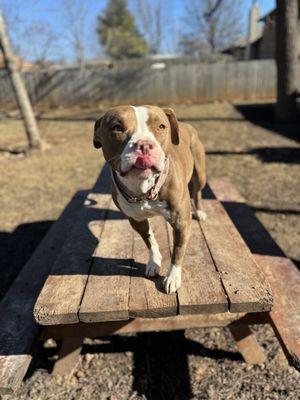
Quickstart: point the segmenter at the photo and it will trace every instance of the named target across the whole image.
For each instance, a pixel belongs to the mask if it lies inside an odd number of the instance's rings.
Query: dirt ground
[[[56,343],[51,341],[35,346],[35,359],[18,393],[5,398],[9,400],[22,399],[44,400],[49,399],[75,400],[160,399],[300,399],[299,374],[287,364],[270,327],[258,326],[254,330],[267,356],[267,362],[258,366],[248,366],[243,362],[227,329],[198,329],[168,333],[152,333],[102,338],[98,340],[86,339],[75,374],[69,379],[51,376],[49,372],[57,355]],[[0,278],[0,296],[2,296],[51,225],[77,190],[91,188],[96,178],[103,160],[101,154],[92,148],[92,129],[94,119],[102,114],[101,106],[92,108],[79,108],[39,111],[39,128],[50,147],[43,153],[34,151],[29,157],[19,152],[26,143],[22,125],[14,112],[3,113],[0,122],[0,244],[1,263]],[[300,162],[300,125],[281,126],[272,122],[272,108],[268,105],[231,105],[224,103],[206,105],[190,105],[174,106],[179,118],[191,122],[197,128],[206,147],[208,178],[215,176],[228,176],[247,200],[259,218],[289,257],[299,265],[300,255],[299,237],[300,229]]]

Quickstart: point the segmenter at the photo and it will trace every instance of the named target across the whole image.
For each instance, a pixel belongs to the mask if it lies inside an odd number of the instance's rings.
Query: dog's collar
[[[118,178],[115,171],[111,168],[111,174],[113,183],[120,193],[125,199],[128,203],[135,203],[140,202],[146,200],[157,200],[159,192],[161,188],[165,182],[168,174],[169,168],[169,159],[170,158],[166,157],[164,163],[164,167],[157,178],[155,183],[153,187],[149,189],[150,190],[146,193],[139,196],[134,196],[130,194],[124,189],[123,184],[122,187],[119,181],[118,183]]]

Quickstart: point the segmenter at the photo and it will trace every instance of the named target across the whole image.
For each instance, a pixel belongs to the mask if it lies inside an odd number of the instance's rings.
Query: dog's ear
[[[94,134],[93,143],[95,148],[97,149],[103,146],[102,145],[100,138],[100,133],[103,117],[102,117],[96,121],[94,127]]]
[[[169,120],[171,128],[171,139],[173,144],[178,145],[179,143],[179,128],[177,119],[174,111],[170,108],[163,108],[163,110],[167,116]]]

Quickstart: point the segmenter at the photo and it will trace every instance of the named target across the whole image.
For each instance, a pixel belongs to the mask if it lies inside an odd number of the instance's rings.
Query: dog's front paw
[[[181,267],[171,264],[169,268],[168,272],[163,282],[166,293],[170,294],[176,292],[176,290],[180,288],[181,284]]]
[[[150,260],[146,266],[146,270],[145,275],[148,277],[153,277],[159,274],[160,269],[160,265],[152,261],[151,263]]]
[[[155,247],[150,250],[149,259],[149,260],[146,266],[146,270],[145,275],[148,277],[152,277],[158,275],[160,270],[162,259],[162,257],[160,253],[158,248]]]
[[[205,211],[201,210],[194,210],[193,214],[194,218],[201,221],[205,221],[207,217],[207,215]]]

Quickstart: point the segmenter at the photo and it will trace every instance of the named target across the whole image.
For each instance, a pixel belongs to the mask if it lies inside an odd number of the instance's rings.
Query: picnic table
[[[0,305],[1,318],[5,322],[0,331],[0,392],[7,393],[21,381],[31,360],[30,348],[39,331],[39,340],[50,338],[63,339],[58,359],[54,365],[53,374],[70,374],[77,362],[84,338],[119,333],[184,329],[197,327],[228,326],[244,359],[250,363],[261,363],[266,359],[249,326],[254,323],[271,323],[290,362],[299,369],[300,342],[299,337],[299,296],[300,281],[298,271],[260,224],[233,185],[225,179],[213,179],[207,187],[204,196],[204,208],[208,217],[203,223],[193,219],[191,236],[184,263],[182,286],[176,294],[168,295],[163,291],[162,281],[170,262],[172,231],[162,218],[151,218],[151,224],[163,255],[161,275],[150,279],[144,276],[148,253],[142,240],[130,226],[126,218],[113,204],[110,193],[109,169],[106,164],[92,191],[78,194],[49,232]],[[286,282],[291,283],[287,292]]]

